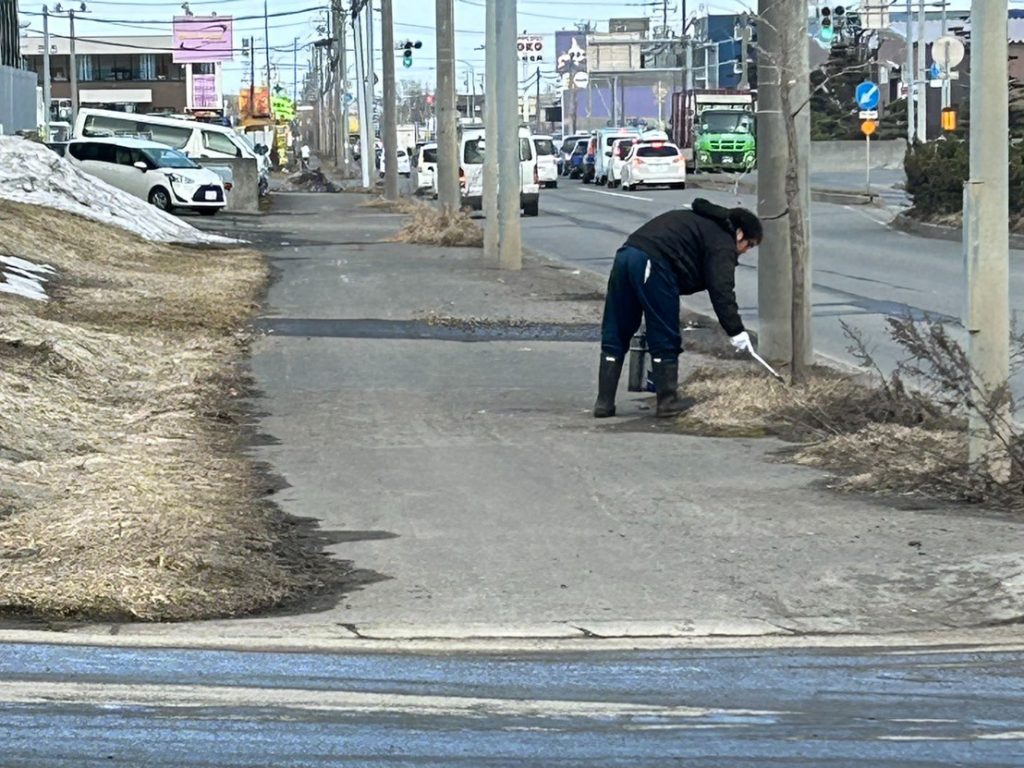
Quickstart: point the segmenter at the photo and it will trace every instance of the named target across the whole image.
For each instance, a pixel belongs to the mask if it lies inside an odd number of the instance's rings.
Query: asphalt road
[[[963,336],[959,320],[963,302],[963,258],[960,243],[920,238],[891,230],[886,226],[894,211],[868,206],[842,206],[815,202],[812,206],[813,332],[816,351],[825,357],[849,363],[855,362],[848,351],[849,342],[840,325],[842,320],[863,333],[877,348],[878,362],[888,371],[902,355],[888,337],[886,318],[894,316],[932,317],[950,323],[959,338]],[[700,196],[725,204],[757,207],[754,196],[693,189],[682,191],[647,189],[629,193],[564,180],[557,189],[543,191],[540,217],[524,220],[524,244],[546,255],[601,274],[607,274],[615,252],[626,236],[649,218]],[[737,294],[745,323],[757,329],[757,251],[742,257],[737,276]],[[1013,314],[1024,308],[1024,252],[1010,251],[1010,297]],[[684,299],[684,305],[701,312],[712,312],[705,294]]]
[[[0,702],[4,712],[2,764],[8,768],[210,766],[416,766],[420,768],[500,766],[687,766],[855,768],[893,766],[999,768],[1024,765],[1024,652],[885,650],[844,651],[766,650],[415,656],[140,649],[10,644],[0,652]]]

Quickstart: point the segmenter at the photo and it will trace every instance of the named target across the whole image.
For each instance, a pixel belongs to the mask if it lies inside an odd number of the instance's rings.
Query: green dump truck
[[[673,140],[683,150],[689,171],[748,170],[756,164],[755,105],[753,95],[748,91],[722,90],[692,90],[673,94],[672,115]]]

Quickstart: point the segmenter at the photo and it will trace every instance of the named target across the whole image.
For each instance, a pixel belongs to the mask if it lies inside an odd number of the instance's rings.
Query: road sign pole
[[[871,169],[870,152],[871,136],[869,132],[868,134],[865,134],[866,146],[866,190],[869,196],[871,195]]]

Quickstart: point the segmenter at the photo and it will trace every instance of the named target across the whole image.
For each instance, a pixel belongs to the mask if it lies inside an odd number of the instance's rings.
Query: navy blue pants
[[[609,279],[602,325],[602,354],[623,360],[629,349],[630,341],[640,327],[642,318],[646,318],[646,337],[648,349],[652,357],[671,361],[676,359],[682,350],[679,323],[679,294],[676,276],[668,265],[659,259],[653,259],[639,249],[623,245],[616,254]]]

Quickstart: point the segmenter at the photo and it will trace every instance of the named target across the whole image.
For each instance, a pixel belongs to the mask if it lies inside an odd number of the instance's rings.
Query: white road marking
[[[650,202],[654,202],[653,198],[646,198],[628,194],[592,189],[583,186],[582,191],[629,199]]]
[[[135,683],[124,684],[36,681],[0,681],[0,701],[10,704],[54,705],[67,704],[89,704],[108,707],[271,707],[295,710],[365,713],[379,712],[432,715],[504,716],[606,718],[674,718],[737,717],[762,719],[769,722],[789,713],[785,711],[749,709],[708,708],[668,704],[567,700],[527,700],[480,697],[279,688]]]

